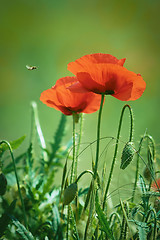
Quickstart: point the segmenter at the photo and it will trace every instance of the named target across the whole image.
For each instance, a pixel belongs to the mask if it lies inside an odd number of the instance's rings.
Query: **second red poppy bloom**
[[[52,88],[45,91],[41,93],[40,100],[47,105],[47,106],[52,107],[62,112],[63,114],[67,115],[71,115],[74,113],[79,113],[83,112],[84,113],[90,113],[94,112],[98,110],[100,106],[100,96],[91,92],[76,93],[71,91],[70,91],[69,87],[73,84],[77,83],[77,78],[75,77],[63,77],[65,78],[60,78]]]

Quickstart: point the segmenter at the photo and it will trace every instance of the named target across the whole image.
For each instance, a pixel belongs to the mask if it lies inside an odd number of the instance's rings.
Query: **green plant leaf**
[[[17,231],[16,229],[17,233],[21,236],[21,239],[28,240],[34,240],[34,238],[32,234],[30,233],[32,232],[30,232],[26,229],[24,225],[23,225],[16,219],[12,217],[11,217],[13,224],[17,227]]]
[[[15,199],[5,211],[2,215],[0,219],[0,237],[1,237],[3,236],[8,225],[11,219],[10,219],[9,215],[10,215],[12,214],[14,209],[15,209],[16,200]]]
[[[102,229],[107,235],[108,238],[114,240],[114,238],[111,230],[109,226],[109,222],[108,222],[104,213],[102,209],[101,208],[100,204],[99,203],[98,197],[98,193],[96,193],[95,202],[95,206],[99,221],[100,225]]]
[[[139,176],[139,180],[141,192],[144,194],[146,194],[147,190],[145,182],[142,176],[140,174]]]
[[[50,164],[53,158],[54,158],[57,151],[60,147],[61,142],[63,138],[65,131],[66,120],[66,116],[63,114],[62,113],[61,119],[58,126],[57,130],[54,137],[54,143],[51,144],[52,152],[50,154],[49,162]]]
[[[26,136],[25,135],[21,137],[16,140],[12,141],[9,142],[13,150],[17,149],[22,143],[24,140]],[[3,143],[0,145],[0,158],[2,155],[8,148],[7,144]]]
[[[6,174],[10,173],[14,171],[14,167],[13,162],[11,162],[4,168],[3,169],[3,173]],[[19,156],[15,158],[15,160],[16,166],[20,161],[24,161],[23,160],[26,156],[26,152],[24,153]],[[21,166],[22,167],[17,167],[17,170],[20,169],[24,168]]]
[[[145,228],[140,226],[138,226],[139,240],[146,240],[147,238],[147,233]]]
[[[52,223],[54,233],[57,233],[60,223],[60,217],[57,206],[55,205],[54,204],[52,211],[53,209],[53,215],[54,215]]]
[[[42,159],[42,161],[44,166],[44,163],[48,161],[48,157],[47,153],[45,149],[46,149],[46,145],[45,141],[41,127],[39,119],[37,106],[36,102],[33,101],[31,104],[33,113],[32,120],[32,126],[31,137],[32,135],[31,139],[32,145],[33,143],[33,137],[36,129],[36,135],[38,139],[40,153],[37,154],[40,154]]]
[[[138,231],[139,236],[139,240],[146,240],[147,238],[147,234],[149,230],[148,225],[147,227],[147,223],[138,221],[136,220],[130,220],[130,222],[134,222],[136,224]]]

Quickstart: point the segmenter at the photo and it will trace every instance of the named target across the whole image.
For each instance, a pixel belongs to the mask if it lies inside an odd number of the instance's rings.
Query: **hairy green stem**
[[[97,140],[96,153],[96,157],[94,169],[94,179],[96,178],[97,174],[98,165],[99,155],[100,135],[100,131],[101,119],[103,106],[104,98],[105,96],[103,92],[101,95],[101,102],[99,112],[98,118],[97,131]]]
[[[118,213],[117,212],[113,212],[110,216],[109,220],[110,224],[111,224],[113,220],[112,221],[113,217],[115,222],[116,217],[119,223],[121,229],[121,219]]]
[[[0,143],[0,146],[3,142],[4,143],[7,145],[10,152],[14,168],[15,175],[18,189],[20,199],[22,207],[22,209],[24,217],[24,223],[26,228],[28,229],[28,227],[26,215],[24,203],[21,192],[19,181],[16,168],[15,160],[13,154],[12,148],[8,141],[4,140],[3,139]]]
[[[149,139],[152,145],[153,159],[154,162],[155,158],[155,144],[153,138],[145,133],[145,134],[141,139],[139,144],[139,148],[137,154],[136,170],[135,179],[133,190],[132,197],[131,201],[133,202],[135,197],[135,193],[138,179],[139,171],[139,163],[140,153],[143,141],[144,141],[147,137],[148,141]],[[155,180],[155,179],[152,172],[151,171],[151,175],[154,180]]]
[[[129,142],[131,142],[133,137],[133,115],[131,107],[127,104],[123,107],[121,114],[119,124],[117,136],[116,141],[115,149],[112,163],[110,171],[108,180],[104,196],[103,203],[103,209],[104,211],[106,199],[109,188],[111,181],[112,176],[115,163],[117,155],[118,149],[118,144],[121,130],[122,122],[125,110],[127,108],[129,109],[130,119],[130,131]]]
[[[93,177],[94,173],[90,170],[86,170],[82,172],[78,177],[75,182],[76,184],[82,176],[86,173],[90,173]]]
[[[71,172],[70,181],[70,185],[73,181],[74,183],[75,174],[76,170],[75,169],[75,152],[76,154],[75,147],[76,147],[75,140],[75,130],[76,116],[77,118],[76,113],[73,113],[73,121],[72,136],[73,146],[72,151],[73,156],[72,154],[72,156],[73,160],[72,158]],[[67,238],[68,240],[70,229],[70,218],[71,216],[70,205],[69,203],[68,208],[67,224],[66,240]]]
[[[78,141],[76,154],[75,167],[75,180],[77,177],[77,166],[78,158],[80,147],[82,136],[83,122],[83,113],[81,113],[80,116],[80,129]]]
[[[75,160],[76,162],[75,155],[76,151],[75,150],[75,145],[76,147],[75,140],[75,117],[76,117],[74,113],[73,114],[73,121],[72,136],[73,146],[72,150],[73,156],[71,170],[70,184],[74,181],[75,175]]]
[[[67,225],[66,236],[66,240],[70,239],[69,238],[70,224],[70,207],[68,204],[68,208],[67,221]]]

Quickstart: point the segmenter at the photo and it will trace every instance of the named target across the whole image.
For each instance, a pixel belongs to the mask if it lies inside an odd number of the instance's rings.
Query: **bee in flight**
[[[25,67],[29,70],[39,69],[37,68],[39,67],[33,66],[25,65],[27,66]]]

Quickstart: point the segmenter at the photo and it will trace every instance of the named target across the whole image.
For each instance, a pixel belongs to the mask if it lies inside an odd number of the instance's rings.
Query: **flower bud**
[[[145,166],[143,173],[143,175],[145,178],[146,179],[149,181],[151,180],[152,174],[151,176],[151,171],[148,166]]]
[[[135,151],[134,148],[133,144],[132,142],[128,142],[128,144],[127,142],[123,150],[121,160],[121,164],[120,168],[123,169],[124,169],[129,165],[132,160],[134,156]]]
[[[77,183],[73,183],[67,187],[64,191],[64,193],[63,204],[66,205],[70,204],[75,197],[77,193]]]
[[[7,180],[4,174],[2,173],[0,173],[0,194],[1,196],[5,194],[7,187]]]

